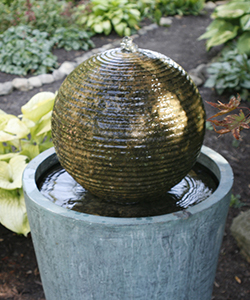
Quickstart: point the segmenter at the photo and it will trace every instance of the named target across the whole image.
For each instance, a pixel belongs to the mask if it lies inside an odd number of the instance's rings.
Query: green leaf
[[[23,187],[22,186],[22,175],[23,171],[27,164],[26,162],[27,158],[27,156],[21,155],[16,155],[10,159],[8,163],[5,161],[0,161],[0,188],[10,190]]]
[[[103,28],[102,23],[97,23],[99,24],[94,24],[93,28],[95,32],[101,34],[103,32]]]
[[[30,231],[25,204],[23,192],[22,190],[11,190],[9,191],[4,189],[0,189],[0,221],[4,226],[13,231],[19,234],[27,235]]]
[[[198,38],[198,40],[207,39],[211,38],[221,29],[219,28],[224,28],[226,29],[232,27],[231,23],[228,22],[224,20],[217,19],[213,21],[212,22],[207,28],[205,33]]]
[[[115,31],[119,34],[117,35],[123,36],[125,28],[127,27],[126,24],[127,23],[122,22],[120,23],[113,27],[115,27]]]
[[[220,45],[232,39],[237,36],[237,34],[239,26],[235,26],[233,29],[233,31],[229,30],[225,30],[224,28],[220,28],[218,32],[215,34],[213,36],[210,40],[207,41],[207,47],[208,51],[211,47],[215,46]]]
[[[237,48],[239,52],[240,53],[244,53],[248,55],[250,55],[250,32],[246,32],[242,34],[239,38],[237,42]]]
[[[25,124],[24,124],[15,116],[7,114],[0,114],[0,142],[14,141],[14,140],[22,138],[29,134],[29,130]]]
[[[217,7],[212,15],[213,18],[222,18],[233,19],[238,18],[247,13],[250,12],[250,8],[249,3],[241,1],[236,2],[238,3],[234,2],[230,3],[230,2],[224,5],[221,5]]]
[[[242,17],[241,16],[240,23],[243,31],[249,31],[250,29],[250,14],[248,14],[246,15]]]
[[[108,20],[102,22],[103,30],[105,35],[109,35],[112,29],[112,26],[110,21]]]
[[[33,121],[36,122],[42,118],[47,113],[52,110],[54,103],[55,98],[55,94],[51,92],[42,92],[37,94],[30,99],[28,103],[21,107],[21,110],[23,114],[23,117]]]
[[[33,142],[27,141],[21,141],[22,151],[21,150],[20,155],[22,155],[26,156],[31,160],[37,156],[40,152],[39,150],[39,146],[32,143]]]

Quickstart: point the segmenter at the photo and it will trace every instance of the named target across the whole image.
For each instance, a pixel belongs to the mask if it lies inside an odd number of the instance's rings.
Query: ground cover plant
[[[236,48],[234,49],[226,48],[222,52],[220,56],[217,61],[211,64],[207,71],[210,76],[209,77],[205,84],[206,87],[214,87],[219,95],[226,91],[229,92],[236,92],[240,93],[242,99],[247,100],[249,96],[250,84],[250,58],[245,54],[240,54]]]
[[[33,0],[13,0],[0,3],[0,15],[1,19],[0,30],[0,71],[13,74],[24,75],[28,73],[41,74],[50,72],[57,67],[57,59],[52,53],[52,48],[63,48],[68,51],[72,49],[77,50],[81,49],[85,51],[95,46],[91,40],[91,32],[78,26],[75,22],[73,8],[70,3],[64,1],[50,0],[52,1],[44,0],[37,1]]]

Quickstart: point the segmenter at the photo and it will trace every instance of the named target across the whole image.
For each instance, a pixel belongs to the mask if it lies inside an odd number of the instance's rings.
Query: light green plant
[[[233,50],[229,50],[225,49],[222,53],[218,61],[211,64],[207,71],[210,76],[209,77],[205,84],[206,87],[214,87],[219,94],[221,94],[225,91],[232,92],[237,92],[240,94],[242,99],[246,100],[249,96],[250,86],[250,61],[246,54],[239,54],[237,49]]]
[[[48,34],[45,32],[41,32],[38,30],[34,30],[24,24],[19,26],[10,28],[2,34],[0,36],[0,71],[8,73],[21,75],[25,75],[29,72],[36,74],[41,74],[46,73],[54,69],[57,65],[57,58],[51,52],[53,45],[53,41],[48,41]]]
[[[141,19],[141,15],[139,9],[138,11],[137,5],[127,0],[109,0],[105,1],[99,0],[91,0],[88,6],[84,5],[78,6],[78,12],[76,13],[77,19],[77,23],[91,29],[95,34],[100,34],[104,33],[106,35],[110,34],[112,30],[113,30],[121,36],[129,36],[131,33],[131,29],[138,29],[138,24]]]
[[[0,110],[0,222],[9,229],[19,234],[27,235],[30,230],[24,201],[24,197],[22,187],[22,173],[28,162],[45,150],[53,146],[51,138],[51,119],[52,109],[54,104],[55,94],[50,92],[41,92],[32,97],[21,109],[22,115],[18,117],[4,112]]]
[[[233,41],[236,38],[236,47],[241,54],[246,53],[244,54],[250,55],[250,5],[249,0],[232,0],[225,4],[217,7],[214,11],[211,16],[215,20],[207,27],[206,32],[198,39],[207,39],[206,47],[208,51],[212,47],[216,46]]]

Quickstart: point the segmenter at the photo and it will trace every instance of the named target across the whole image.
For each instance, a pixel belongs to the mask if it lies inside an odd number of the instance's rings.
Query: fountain
[[[137,47],[130,38],[124,38],[120,48],[108,50],[100,54],[96,54],[80,65],[66,78],[59,90],[52,113],[52,135],[55,148],[49,149],[32,160],[24,171],[23,186],[32,236],[45,293],[47,300],[60,299],[64,300],[93,299],[101,300],[134,299],[178,300],[185,299],[210,300],[220,247],[230,199],[230,193],[233,180],[232,170],[226,160],[217,153],[202,145],[205,129],[205,114],[200,94],[186,72],[176,63],[164,55]],[[198,189],[194,189],[198,196],[194,204],[174,206],[176,195],[171,199],[165,196],[195,170],[206,174],[212,181],[213,188],[201,201]],[[85,195],[79,202],[83,203],[81,212],[58,206],[57,199],[53,203],[55,186],[63,190],[64,180],[61,185],[54,180],[63,172],[69,174],[66,181],[73,182],[72,190],[76,189]],[[44,191],[38,189],[44,182],[52,183]],[[60,170],[54,173],[58,165]],[[185,196],[192,193],[187,190]],[[205,194],[205,187],[200,194]]]

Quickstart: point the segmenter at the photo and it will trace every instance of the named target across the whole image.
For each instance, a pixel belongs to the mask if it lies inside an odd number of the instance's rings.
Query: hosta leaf
[[[110,21],[108,20],[104,21],[103,20],[102,27],[103,25],[103,30],[105,35],[109,35],[112,29],[112,25]]]
[[[23,171],[27,164],[26,162],[27,158],[27,156],[21,155],[16,155],[10,159],[8,163],[5,161],[0,161],[0,188],[10,190],[23,187],[22,186],[22,175]]]
[[[231,24],[230,23],[223,20],[215,19],[217,20],[212,21],[210,25],[207,28],[205,33],[198,38],[198,40],[211,38],[212,37],[218,32],[220,28],[224,28],[226,27],[230,28],[231,26]]]
[[[9,120],[4,129],[5,132],[12,135],[14,137],[11,139],[19,139],[24,137],[28,135],[30,131],[28,127],[21,121],[17,118],[14,118]]]
[[[120,23],[115,26],[114,25],[115,28],[115,30],[121,37],[124,33],[124,31],[127,26],[126,27],[126,23],[122,22]]]
[[[220,30],[218,30],[216,34],[214,34],[212,38],[210,38],[207,42],[207,46],[206,44],[208,51],[211,47],[215,46],[220,45],[232,39],[237,36],[237,31],[238,33],[239,26],[235,26],[232,31],[230,29],[226,30],[224,28],[220,28]]]
[[[19,154],[17,153],[8,153],[0,155],[0,161],[7,161],[7,162],[13,157]]]
[[[23,192],[22,190],[11,190],[9,191],[4,189],[0,189],[0,221],[4,226],[13,231],[19,234],[27,235],[30,231],[26,210]]]
[[[26,156],[31,160],[37,156],[40,152],[39,150],[39,146],[36,144],[31,143],[33,142],[27,141],[21,141],[22,151],[21,150],[20,155],[22,155]]]
[[[248,14],[246,15],[242,17],[241,17],[240,21],[241,25],[243,31],[249,31],[250,29],[250,14]]]
[[[101,33],[103,32],[103,28],[101,23],[97,23],[99,24],[94,24],[93,28],[95,32],[100,34]]]
[[[54,102],[55,98],[55,94],[51,92],[41,92],[32,97],[24,106],[22,106],[21,110],[23,114],[23,117],[31,120],[35,122],[36,122],[43,116],[53,109]]]
[[[237,42],[237,48],[240,53],[244,53],[248,55],[250,55],[250,32],[246,32],[242,34],[239,38]]]
[[[221,5],[216,8],[212,15],[213,18],[225,18],[229,19],[234,18],[238,18],[247,13],[250,12],[250,8],[249,3],[241,1],[236,2],[238,3],[234,2],[230,3],[230,2],[224,5]]]

